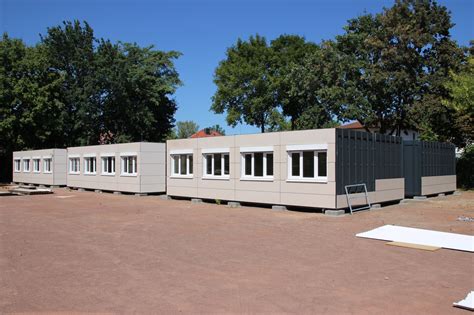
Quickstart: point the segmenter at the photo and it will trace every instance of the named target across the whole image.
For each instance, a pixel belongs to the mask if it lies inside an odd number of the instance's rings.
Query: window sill
[[[193,175],[171,175],[170,178],[175,179],[192,179],[193,177]]]
[[[137,177],[137,173],[131,174],[127,173],[124,173],[120,174],[120,176],[125,177]]]
[[[230,176],[203,176],[202,179],[205,180],[230,180]]]
[[[72,175],[80,175],[80,172],[70,172],[67,174]]]
[[[115,176],[115,173],[101,173],[101,176]]]
[[[14,171],[14,173],[21,173],[21,171]]]
[[[272,177],[242,177],[241,176],[240,181],[256,181],[273,182],[274,180],[274,178]]]
[[[33,171],[33,173],[38,174],[41,172],[39,171]]]
[[[52,174],[52,171],[45,171],[42,173],[47,174]]]
[[[84,175],[87,176],[94,176],[98,174],[96,173],[86,173],[85,171]]]
[[[323,179],[307,178],[308,179],[302,178],[293,178],[291,179],[287,179],[286,182],[293,182],[310,183],[327,183],[328,181],[327,179]]]

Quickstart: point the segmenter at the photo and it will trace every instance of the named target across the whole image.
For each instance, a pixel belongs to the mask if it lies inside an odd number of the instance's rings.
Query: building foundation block
[[[227,205],[227,207],[232,208],[237,208],[241,207],[241,206],[240,202],[228,202]]]
[[[83,188],[78,188],[77,191],[81,192],[85,192],[86,190]]]
[[[413,200],[426,200],[427,198],[427,196],[415,196],[414,195]]]
[[[172,200],[172,197],[168,195],[164,194],[166,195],[161,195],[158,197],[162,200]]]
[[[370,210],[376,210],[381,209],[381,204],[372,204]]]
[[[102,193],[102,190],[97,189],[93,191],[96,193]]]
[[[196,198],[192,198],[191,201],[191,203],[198,204],[203,202],[202,199]]]
[[[148,196],[148,194],[146,193],[135,193],[135,196]]]
[[[113,194],[116,195],[122,195],[122,192],[118,191],[114,191]]]
[[[287,207],[286,206],[278,205],[272,205],[272,210],[279,211],[283,211],[287,210]]]
[[[331,216],[341,216],[345,215],[345,210],[327,210],[323,213],[326,215]]]

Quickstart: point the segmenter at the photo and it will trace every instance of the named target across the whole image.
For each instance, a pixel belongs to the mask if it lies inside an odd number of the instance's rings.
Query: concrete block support
[[[288,209],[287,208],[286,206],[278,205],[273,205],[272,208],[272,210],[280,211],[284,211]]]
[[[227,207],[233,208],[237,208],[241,207],[241,206],[240,202],[228,202],[227,205]]]
[[[86,190],[83,188],[78,188],[77,191],[81,192],[85,192]]]
[[[120,195],[123,193],[119,191],[114,191],[113,194],[116,195]]]
[[[458,196],[460,196],[462,193],[459,191],[455,191],[454,190],[453,195]]]
[[[445,193],[440,193],[439,192],[438,197],[445,197],[446,196]]]
[[[93,191],[96,193],[102,193],[102,190],[97,189]]]
[[[168,195],[161,195],[158,197],[162,200],[172,200],[172,197]]]
[[[370,209],[372,210],[376,210],[381,209],[381,204],[372,204]]]
[[[202,199],[194,198],[192,198],[191,201],[191,203],[197,204],[202,203]]]
[[[415,196],[414,195],[413,200],[420,200],[420,201],[428,199],[427,198],[427,196]]]
[[[323,213],[326,215],[331,216],[341,216],[345,214],[345,211],[343,210],[327,210]]]
[[[148,196],[148,194],[146,193],[135,193],[135,196]]]

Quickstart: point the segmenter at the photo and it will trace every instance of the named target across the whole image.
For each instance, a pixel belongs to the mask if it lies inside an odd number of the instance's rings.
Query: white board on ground
[[[358,237],[407,243],[431,246],[457,250],[464,251],[474,252],[474,236],[429,230],[390,225],[386,225],[369,231],[357,234],[355,235]]]
[[[465,309],[469,310],[474,311],[474,291],[471,291],[466,297],[466,298],[458,302],[453,303],[454,306]]]

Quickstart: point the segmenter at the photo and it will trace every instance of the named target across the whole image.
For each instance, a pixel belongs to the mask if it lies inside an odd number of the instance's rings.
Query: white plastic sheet
[[[465,309],[469,310],[474,311],[474,291],[471,291],[466,297],[466,298],[458,302],[453,303],[454,306]]]
[[[406,227],[391,225],[387,225],[365,232],[356,234],[357,237],[384,240],[389,241],[400,242],[423,245],[458,250],[463,251],[474,252],[474,236],[460,234],[441,232],[437,231]]]

